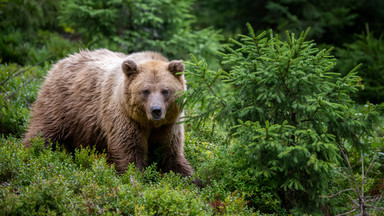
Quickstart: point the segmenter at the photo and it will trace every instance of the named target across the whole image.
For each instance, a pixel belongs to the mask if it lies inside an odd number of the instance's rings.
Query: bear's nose
[[[162,112],[162,108],[158,106],[153,106],[150,111],[151,111],[152,116],[154,120],[159,120],[161,118]]]

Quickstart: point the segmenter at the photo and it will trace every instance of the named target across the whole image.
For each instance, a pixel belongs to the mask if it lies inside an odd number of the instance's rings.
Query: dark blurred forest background
[[[384,2],[379,0],[350,0],[330,1],[303,0],[249,1],[245,0],[239,1],[226,0],[198,1],[189,0],[181,1],[162,0],[158,1],[104,1],[100,0],[92,1],[67,0],[55,1],[48,0],[34,1],[2,0],[0,4],[0,31],[0,58],[4,63],[35,64],[45,60],[56,60],[81,48],[93,49],[103,47],[128,53],[135,51],[152,49],[164,53],[170,58],[176,57],[189,59],[189,52],[213,61],[217,58],[216,52],[224,46],[219,42],[226,42],[228,38],[237,38],[237,34],[246,33],[245,23],[249,22],[257,32],[272,29],[277,33],[285,33],[286,30],[297,33],[310,27],[309,39],[313,39],[320,47],[335,47],[338,59],[337,70],[343,74],[359,63],[363,63],[362,77],[366,88],[355,98],[361,103],[368,101],[378,103],[384,100],[382,83],[384,78],[381,72],[383,68],[383,46],[382,37],[384,29]]]
[[[359,212],[363,215],[384,215],[384,137],[383,118],[384,82],[384,0],[209,0],[0,0],[0,215],[68,214],[91,215],[107,214],[140,215],[300,215],[352,215]],[[76,152],[75,160],[58,151],[47,151],[38,140],[33,150],[23,150],[20,142],[29,119],[29,109],[47,72],[57,60],[82,49],[94,49],[103,48],[126,53],[147,50],[162,52],[168,59],[184,59],[187,65],[186,75],[191,89],[186,94],[199,105],[186,107],[186,115],[196,119],[186,123],[186,154],[203,186],[197,187],[187,180],[171,174],[163,174],[152,167],[142,174],[131,167],[125,176],[117,176],[101,156],[89,149]],[[286,70],[282,80],[276,75],[278,70]],[[303,91],[296,89],[295,84],[303,86]]]

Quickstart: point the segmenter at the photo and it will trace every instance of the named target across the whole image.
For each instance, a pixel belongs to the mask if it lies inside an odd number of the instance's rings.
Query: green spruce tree
[[[339,149],[347,146],[363,149],[364,145],[360,142],[360,138],[372,132],[377,115],[373,107],[363,112],[357,112],[354,107],[355,102],[349,97],[358,91],[361,79],[356,75],[358,66],[343,77],[338,73],[331,71],[337,61],[330,53],[332,49],[319,51],[313,42],[305,40],[309,30],[297,37],[293,34],[287,33],[287,40],[283,41],[271,32],[264,32],[259,35],[255,35],[252,27],[248,24],[249,36],[241,35],[240,41],[231,40],[235,48],[227,48],[228,52],[223,54],[223,63],[225,68],[217,71],[208,70],[205,62],[195,60],[194,68],[186,73],[191,88],[182,96],[186,101],[186,105],[202,111],[189,118],[201,121],[214,119],[226,125],[233,135],[234,139],[232,160],[237,172],[244,172],[255,182],[271,183],[271,187],[280,198],[282,207],[289,209],[297,208],[309,212],[320,208],[322,202],[320,195],[326,193],[334,167],[342,162]],[[257,188],[249,186],[253,191],[246,191],[258,197]]]

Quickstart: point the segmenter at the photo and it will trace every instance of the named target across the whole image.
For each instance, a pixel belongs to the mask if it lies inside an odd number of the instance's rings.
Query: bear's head
[[[182,111],[180,107],[176,102],[177,98],[180,97],[180,92],[186,89],[186,82],[183,75],[179,72],[184,72],[185,66],[183,62],[175,60],[170,62],[154,60],[138,63],[131,60],[125,60],[122,65],[122,69],[125,74],[125,86],[126,108],[131,118],[142,124],[149,124],[152,126],[157,127],[177,121]]]

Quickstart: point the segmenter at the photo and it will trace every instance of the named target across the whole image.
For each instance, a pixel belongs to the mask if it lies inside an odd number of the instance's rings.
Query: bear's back
[[[57,62],[49,72],[43,84],[40,89],[38,97],[32,107],[32,117],[33,125],[32,133],[41,130],[46,137],[56,137],[51,141],[70,142],[76,146],[92,142],[101,145],[105,142],[105,136],[100,127],[102,120],[100,117],[102,108],[101,105],[102,98],[109,98],[114,89],[106,89],[104,86],[108,79],[114,79],[117,81],[123,79],[124,74],[121,70],[121,64],[128,55],[120,53],[116,53],[103,49],[93,51],[83,50]]]
[[[110,51],[106,49],[98,49],[93,51],[86,50],[82,50],[78,53],[70,55],[66,58],[61,60],[54,65],[53,69],[49,71],[47,77],[54,76],[60,79],[60,76],[64,76],[65,80],[70,80],[79,77],[83,75],[88,77],[92,76],[98,78],[103,74],[108,72],[113,73],[117,73],[117,75],[122,75],[121,70],[121,66],[124,60],[128,59],[132,60],[138,64],[148,61],[155,60],[168,62],[167,58],[159,53],[151,51],[146,51],[134,53],[127,55],[123,53],[115,52]]]
[[[106,71],[119,67],[125,58],[127,58],[127,54],[112,52],[108,50],[104,49],[99,49],[92,51],[86,50],[82,50],[78,53],[72,54],[56,63],[53,67],[48,73],[48,77],[52,75],[53,76],[66,76],[70,79],[76,78],[78,76],[82,74],[89,76],[97,76]]]

